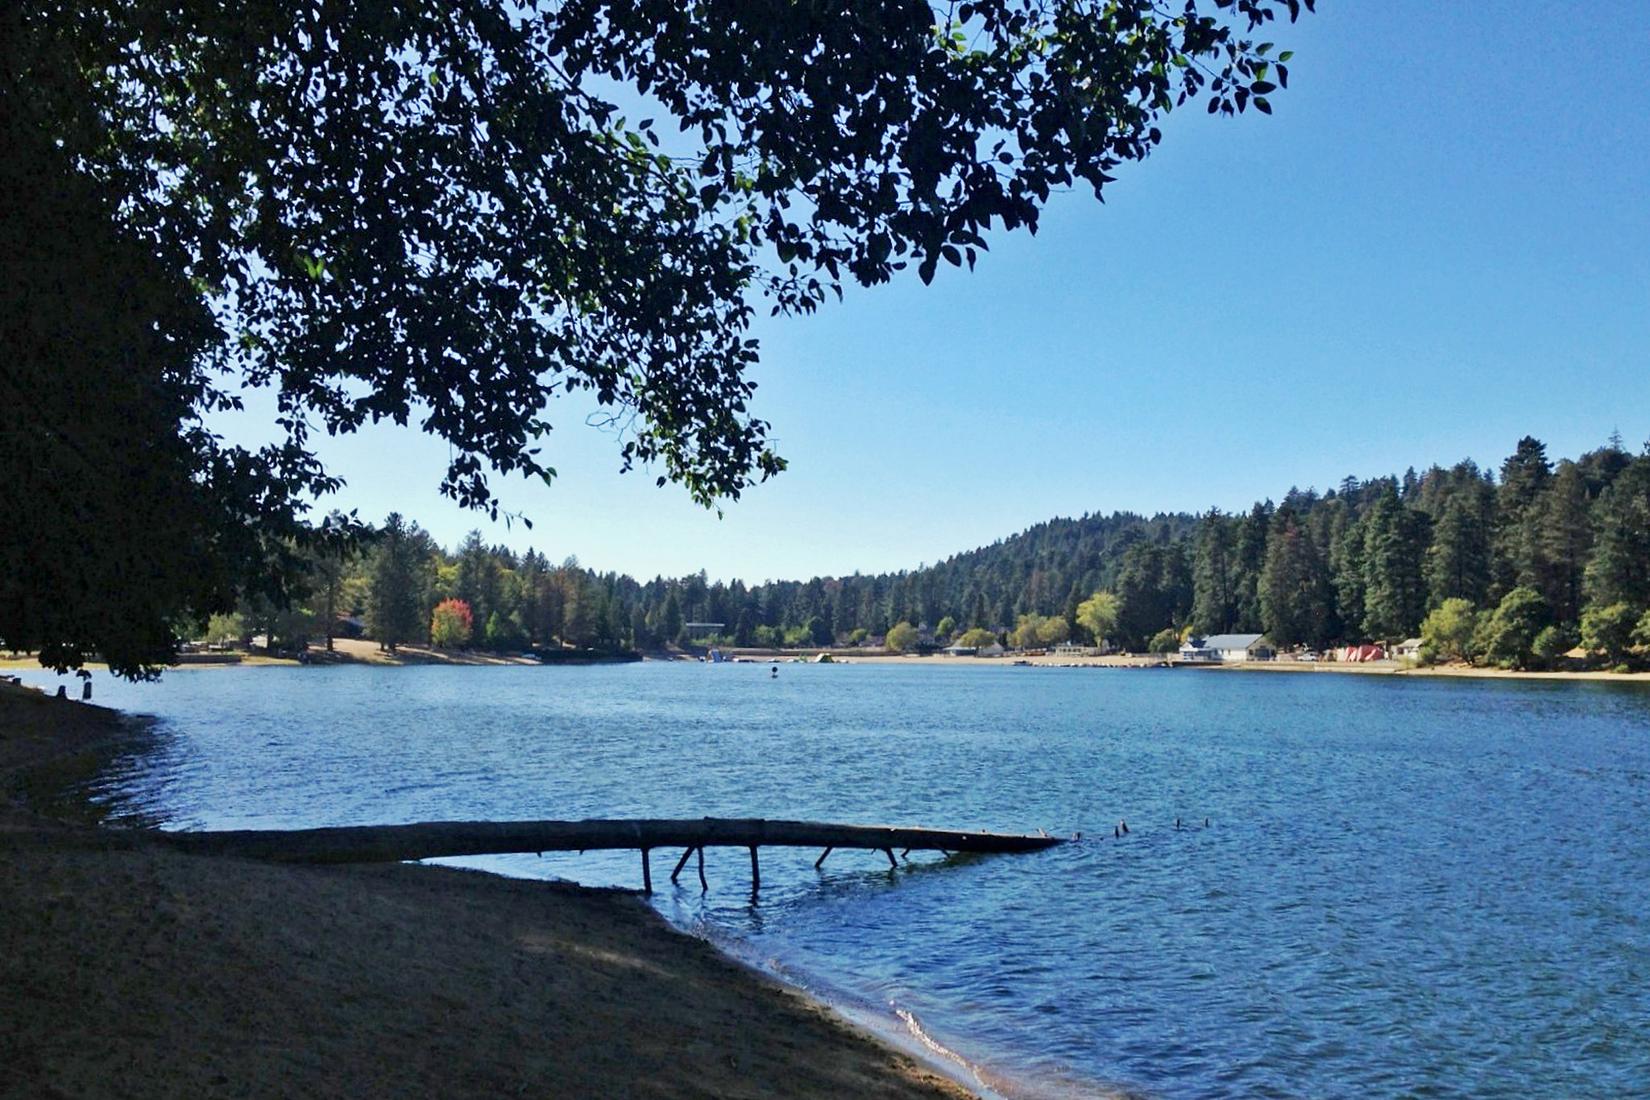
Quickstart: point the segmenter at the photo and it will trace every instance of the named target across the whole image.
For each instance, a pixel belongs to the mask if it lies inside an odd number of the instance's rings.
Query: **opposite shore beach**
[[[1617,672],[1603,669],[1513,670],[1456,663],[1423,667],[1390,659],[1360,663],[1280,659],[1230,664],[1203,663],[1174,665],[1175,669],[1201,673],[1224,672],[1328,673],[1425,678],[1438,677],[1548,681],[1585,681],[1650,684],[1650,671]],[[899,654],[857,649],[797,650],[730,650],[741,660],[756,662],[811,662],[820,652],[828,652],[834,664],[888,664],[966,668],[1025,666],[1054,668],[1162,669],[1166,660],[1158,655],[957,657],[941,654]],[[534,666],[541,663],[530,656],[504,656],[473,650],[446,650],[425,646],[403,646],[392,654],[367,641],[339,639],[333,654],[313,645],[309,651],[310,667],[362,664],[394,666],[449,665],[480,666]],[[222,661],[203,657],[185,658],[185,668],[219,668],[302,667],[297,660],[245,653]],[[32,656],[0,656],[0,670],[41,670]],[[693,660],[690,654],[649,654],[643,660]]]
[[[1426,678],[1436,677],[1554,681],[1587,681],[1650,684],[1650,671],[1620,673],[1604,670],[1564,670],[1556,671],[1510,670],[1457,664],[1419,667],[1388,660],[1360,663],[1277,660],[1226,664],[1208,663],[1174,665],[1175,670],[1200,674],[1258,672],[1310,674],[1319,673]],[[1062,668],[1164,669],[1161,656],[1046,656],[985,658],[872,654],[861,656],[850,653],[833,655],[832,663],[926,665],[959,667],[1008,666],[1021,664],[1033,667]]]
[[[972,1093],[818,1004],[668,926],[636,895],[421,865],[301,866],[184,855],[146,841],[142,831],[100,827],[89,804],[50,797],[95,772],[100,760],[145,735],[139,720],[0,683],[0,986],[8,991],[0,1019],[0,1097],[319,1096],[323,1097],[486,1096],[962,1098]]]

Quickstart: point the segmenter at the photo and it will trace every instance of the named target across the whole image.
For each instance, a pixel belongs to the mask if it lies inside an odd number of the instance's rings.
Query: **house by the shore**
[[[947,656],[958,657],[964,656],[988,658],[1001,657],[1007,652],[1002,645],[996,642],[992,642],[985,646],[977,647],[959,645],[953,645],[945,648],[943,651]]]
[[[1180,660],[1191,662],[1222,663],[1238,663],[1272,660],[1276,652],[1262,633],[1249,634],[1221,634],[1204,637],[1191,637],[1179,648],[1178,655]]]

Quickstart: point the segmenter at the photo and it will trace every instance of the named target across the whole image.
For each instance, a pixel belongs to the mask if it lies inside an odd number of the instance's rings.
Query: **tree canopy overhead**
[[[1214,112],[1271,111],[1267,96],[1287,82],[1287,56],[1260,39],[1268,24],[1311,8],[1313,0],[1187,0],[1176,8],[1142,0],[992,0],[940,5],[911,1],[566,0],[562,3],[192,0],[170,5],[24,0],[0,12],[0,106],[11,139],[56,150],[57,188],[89,191],[72,214],[154,259],[153,282],[194,297],[207,330],[188,350],[177,436],[189,435],[205,479],[214,465],[259,466],[268,479],[251,511],[274,532],[298,522],[305,496],[337,488],[310,446],[311,432],[350,432],[372,421],[415,422],[453,444],[442,490],[463,504],[499,512],[489,473],[555,474],[542,448],[554,395],[585,390],[619,428],[622,465],[654,464],[704,504],[731,497],[783,467],[752,407],[750,319],[764,296],[775,312],[809,311],[850,281],[872,286],[910,264],[926,282],[941,263],[974,265],[992,229],[1032,228],[1052,191],[1082,184],[1099,195],[1120,163],[1144,157],[1161,139],[1161,115],[1197,96]],[[252,455],[198,430],[207,410],[235,405],[244,386],[274,389],[284,441]],[[22,234],[51,235],[66,215],[51,186],[7,208]],[[67,344],[46,352],[59,370],[100,381]],[[626,119],[619,99],[656,104],[652,118]],[[7,291],[8,326],[25,306]]]
[[[845,279],[877,284],[911,261],[929,278],[938,262],[974,259],[991,227],[1033,227],[1050,191],[1082,181],[1099,193],[1121,161],[1143,158],[1160,138],[1159,116],[1203,90],[1216,111],[1258,106],[1288,71],[1247,34],[1312,0],[1223,0],[1171,10],[1144,1],[992,0],[937,6],[910,0],[824,3],[573,0],[556,4],[191,2],[174,5],[24,2],[8,18],[7,96],[118,202],[122,227],[158,250],[167,244],[222,324],[216,361],[280,392],[285,427],[301,438],[310,419],[330,431],[416,416],[456,447],[444,488],[466,504],[490,502],[484,467],[543,475],[544,404],[558,389],[591,389],[599,402],[636,415],[624,460],[659,460],[701,500],[730,495],[779,467],[748,407],[750,287],[762,286],[781,310],[809,309]],[[621,118],[611,86],[617,81],[656,101],[678,125]]]

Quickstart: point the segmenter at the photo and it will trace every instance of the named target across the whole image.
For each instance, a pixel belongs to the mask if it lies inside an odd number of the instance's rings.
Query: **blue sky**
[[[1037,236],[997,233],[975,274],[947,269],[926,289],[911,275],[805,318],[762,321],[757,403],[791,469],[715,516],[644,474],[618,475],[617,449],[571,401],[554,408],[547,452],[562,475],[553,488],[501,480],[506,505],[533,518],[534,530],[491,524],[436,494],[448,447],[410,430],[376,429],[322,447],[349,485],[335,502],[373,518],[399,509],[451,546],[474,526],[491,540],[643,576],[697,571],[750,580],[907,568],[1001,538],[1049,517],[1087,512],[1236,509],[1286,490],[1469,457],[1494,467],[1524,433],[1539,436],[1556,457],[1592,448],[1618,427],[1632,447],[1650,437],[1650,119],[1639,98],[1650,79],[1650,39],[1643,2],[1320,3],[1323,12],[1268,35],[1294,51],[1290,91],[1273,96],[1275,115],[1212,120],[1198,108],[1170,116],[1159,152],[1122,172],[1102,205],[1077,192],[1053,200]]]

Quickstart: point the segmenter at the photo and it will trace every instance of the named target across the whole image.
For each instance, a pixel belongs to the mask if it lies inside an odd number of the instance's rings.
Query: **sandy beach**
[[[310,645],[307,656],[309,664],[319,666],[344,664],[403,665],[534,665],[540,663],[531,657],[504,655],[469,649],[443,649],[431,646],[401,645],[393,652],[381,649],[376,642],[362,639],[336,638],[331,652],[321,644]],[[301,662],[290,657],[279,657],[260,652],[233,652],[229,653],[194,653],[180,655],[178,667],[223,668],[277,666],[299,667]],[[0,655],[0,669],[39,670],[39,663],[31,655]],[[107,666],[94,662],[87,665],[88,669],[103,671]]]
[[[41,808],[37,794],[94,768],[104,751],[142,733],[113,712],[0,684],[0,989],[0,1097],[391,1096],[816,1097],[961,1098],[969,1092],[820,1006],[671,928],[636,896],[418,865],[312,867],[187,856],[146,842],[141,833],[91,826],[85,805]]]
[[[1231,664],[1180,664],[1173,670],[1200,673],[1272,672],[1289,673],[1340,673],[1360,675],[1390,675],[1425,678],[1436,677],[1539,680],[1552,682],[1573,681],[1599,681],[1617,683],[1650,683],[1650,671],[1620,673],[1604,670],[1525,671],[1458,665],[1411,667],[1395,661],[1359,663],[1278,660]],[[1041,656],[988,658],[954,657],[942,655],[857,655],[851,654],[833,655],[833,663],[948,666],[961,668],[1014,665],[1019,662],[1035,667],[1086,668],[1161,668],[1164,658],[1153,656]]]

